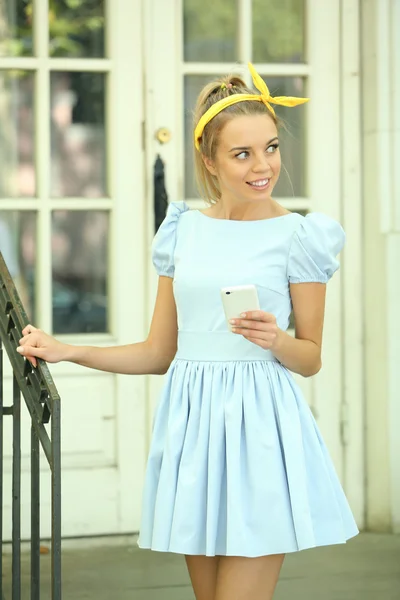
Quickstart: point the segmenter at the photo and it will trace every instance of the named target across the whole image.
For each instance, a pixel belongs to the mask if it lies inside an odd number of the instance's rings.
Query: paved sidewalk
[[[274,600],[400,600],[400,536],[362,534],[345,545],[310,550],[290,555],[286,558]],[[92,548],[89,541],[75,542],[75,548],[71,548],[71,542],[67,542],[63,551],[63,600],[194,600],[184,562],[181,556],[156,553],[137,549],[133,543],[118,544],[114,539],[105,547],[104,537],[101,542],[95,542]],[[42,600],[50,600],[50,555],[43,555],[41,559],[42,575]],[[29,555],[24,554],[22,564],[23,571],[22,600],[30,600],[29,573]],[[3,554],[5,600],[11,600],[9,581],[11,558],[9,554]]]

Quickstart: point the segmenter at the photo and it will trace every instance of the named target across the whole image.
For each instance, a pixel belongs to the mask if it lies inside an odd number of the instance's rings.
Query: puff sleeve
[[[288,278],[290,283],[314,282],[327,283],[339,267],[339,262],[336,257],[343,248],[345,241],[345,233],[339,223],[326,215],[319,213],[311,213],[302,219],[292,238],[288,261]]]
[[[190,208],[183,202],[174,202],[169,204],[165,218],[153,239],[152,248],[152,258],[153,264],[158,275],[167,276],[173,278],[175,269],[174,260],[174,254],[176,242],[178,221],[182,213],[186,212]]]

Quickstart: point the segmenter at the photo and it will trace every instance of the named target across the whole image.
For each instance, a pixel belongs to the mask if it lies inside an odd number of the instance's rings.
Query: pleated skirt
[[[211,556],[219,555],[252,557],[293,552],[318,546],[343,543],[358,533],[357,526],[328,452],[312,413],[290,372],[277,361],[272,354],[253,345],[244,354],[241,345],[225,347],[224,338],[211,334],[202,337],[181,334],[178,353],[169,370],[154,418],[153,432],[145,479],[139,547],[158,551]]]

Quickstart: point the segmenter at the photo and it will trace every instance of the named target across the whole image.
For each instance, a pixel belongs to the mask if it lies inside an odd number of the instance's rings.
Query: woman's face
[[[220,132],[215,160],[205,159],[205,163],[209,171],[218,178],[222,199],[230,201],[250,201],[270,199],[273,190],[279,177],[281,166],[281,160],[278,141],[277,128],[271,117],[260,114],[261,115],[238,116],[229,120]]]

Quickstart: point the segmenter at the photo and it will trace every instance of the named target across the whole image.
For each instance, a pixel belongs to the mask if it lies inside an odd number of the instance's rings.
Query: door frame
[[[364,308],[363,271],[363,206],[362,185],[363,175],[361,113],[361,9],[359,0],[341,0],[341,54],[340,96],[341,110],[340,118],[341,128],[341,139],[342,221],[347,237],[342,263],[342,276],[343,288],[341,301],[342,307],[343,378],[342,389],[342,434],[344,438],[344,460],[343,479],[345,490],[360,530],[365,527],[366,500],[365,427],[365,376],[364,353],[364,324],[363,320]]]

